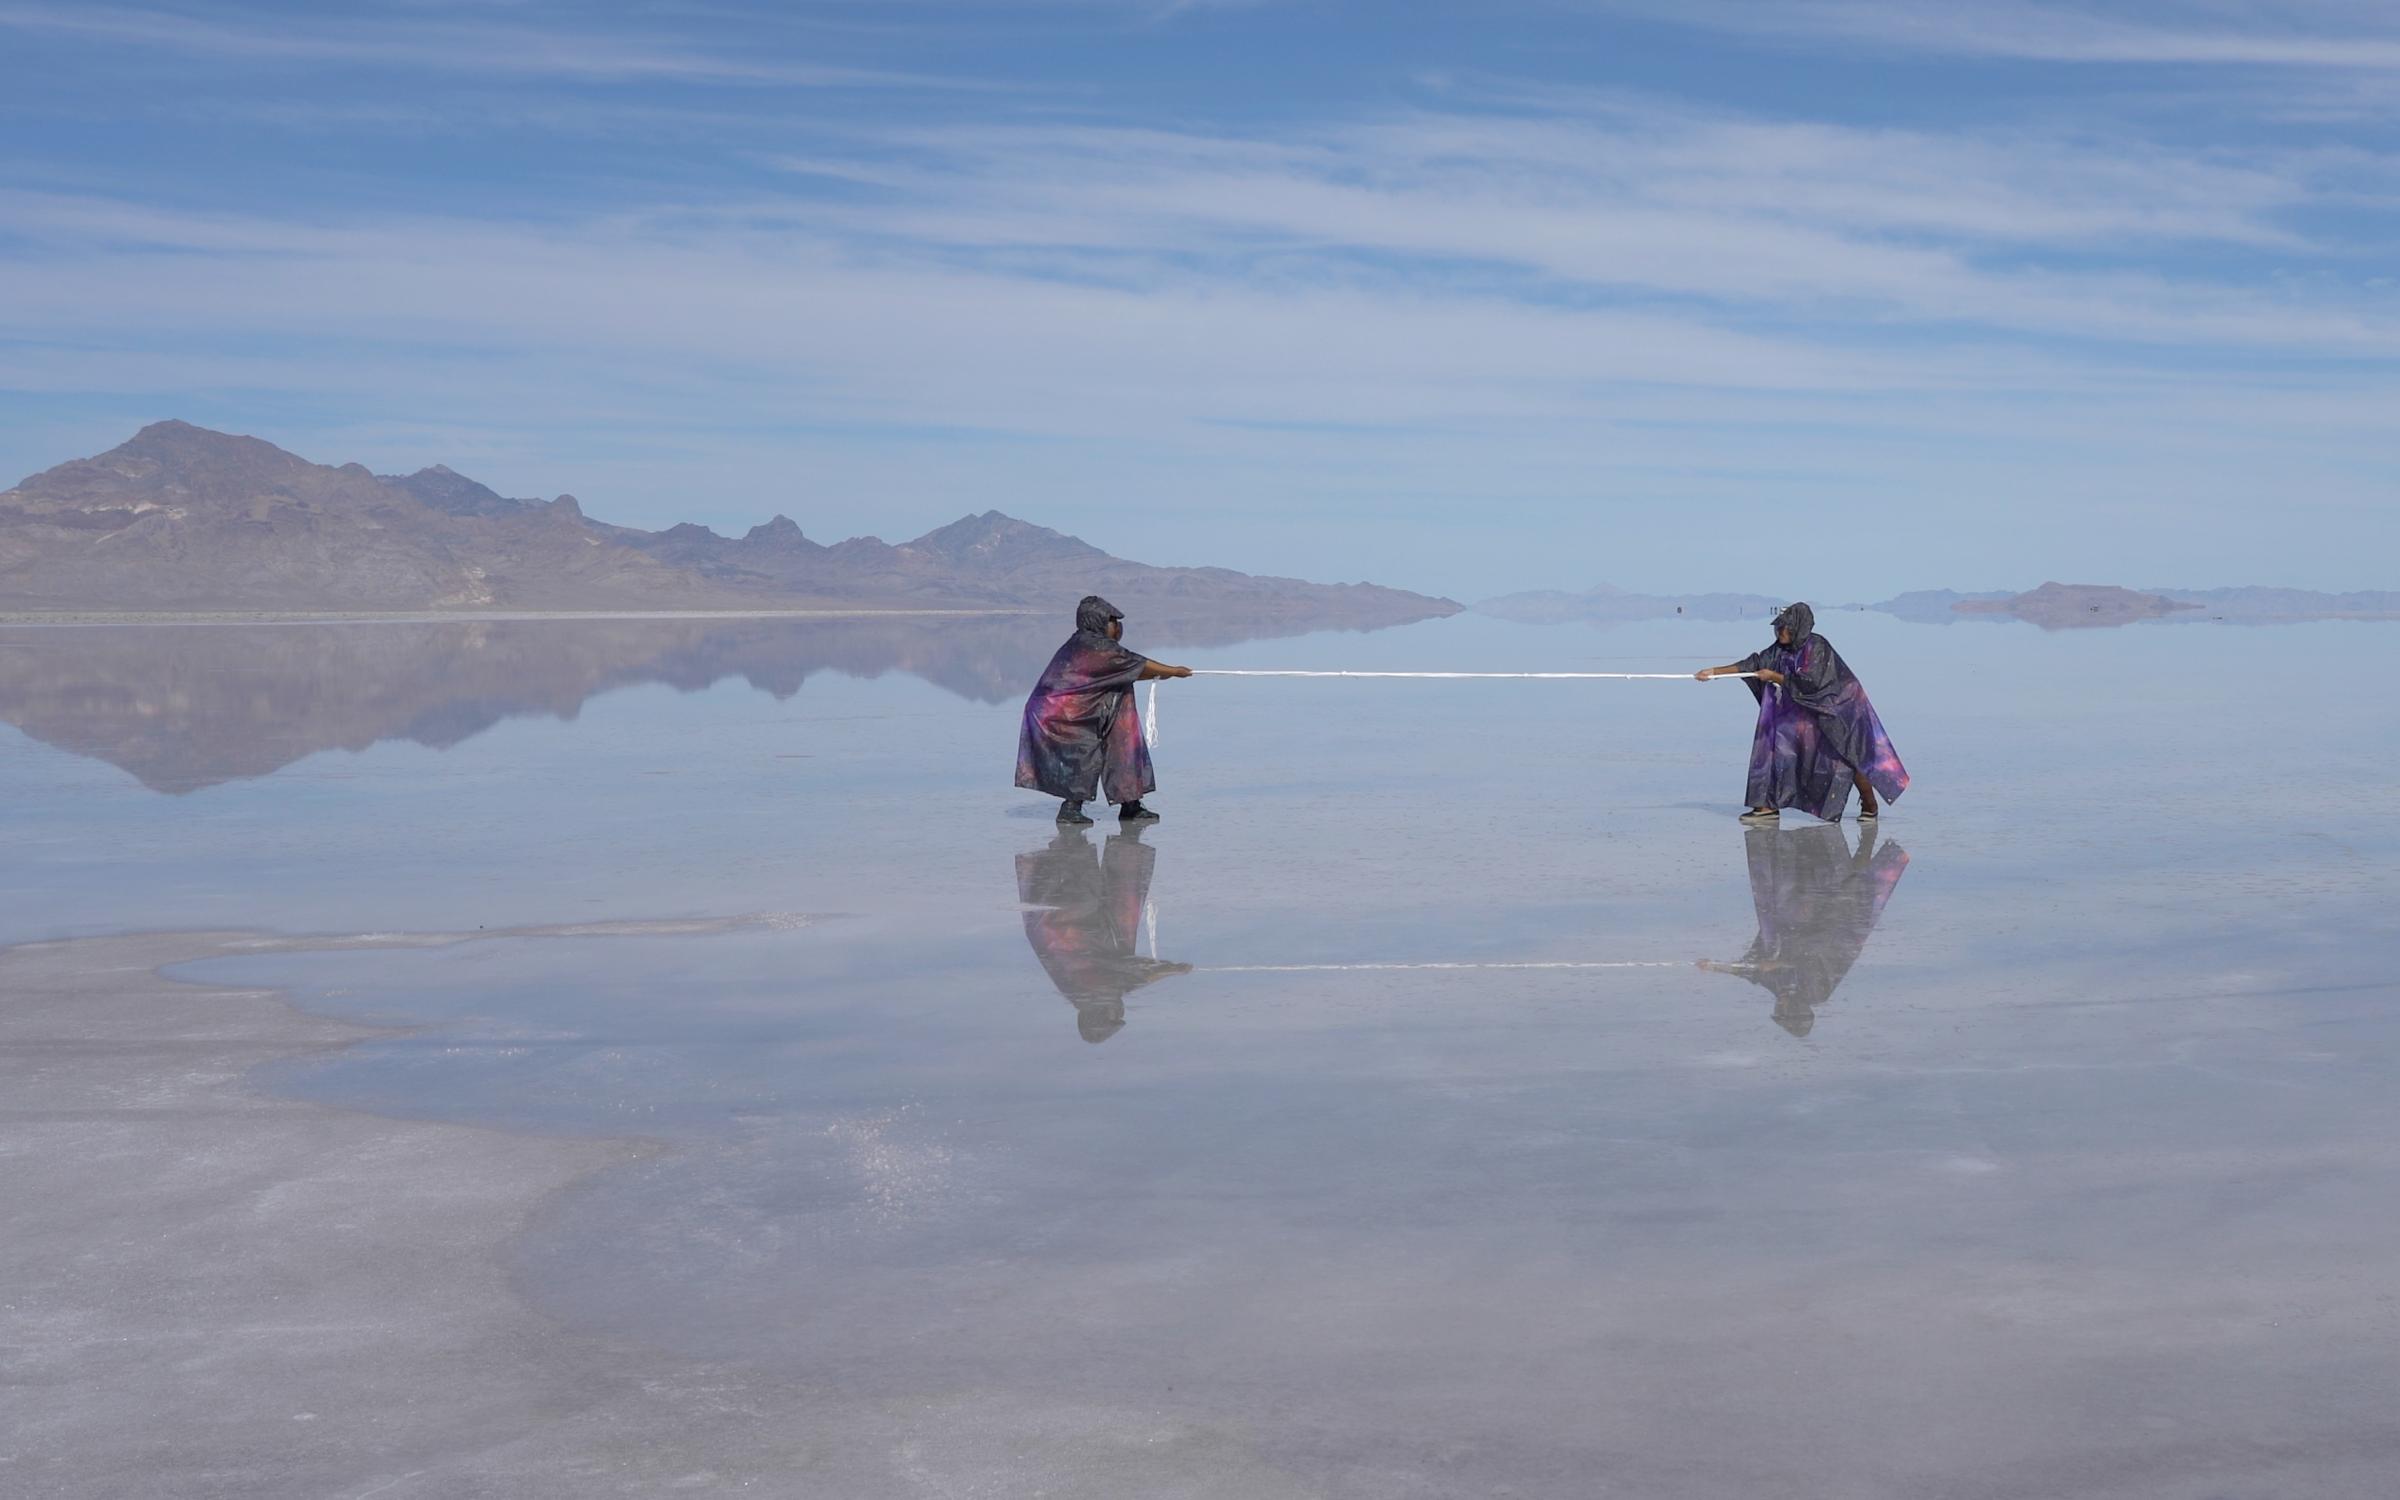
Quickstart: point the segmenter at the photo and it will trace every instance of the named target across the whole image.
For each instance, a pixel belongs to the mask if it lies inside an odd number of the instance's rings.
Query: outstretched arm
[[[1782,675],[1774,670],[1762,667],[1752,667],[1744,662],[1736,662],[1721,666],[1703,669],[1694,674],[1697,680],[1706,681],[1720,675],[1735,675],[1748,671],[1754,672],[1757,677],[1768,682],[1782,682]]]
[[[1189,678],[1193,673],[1189,667],[1170,665],[1154,661],[1147,661],[1141,671],[1138,680]]]

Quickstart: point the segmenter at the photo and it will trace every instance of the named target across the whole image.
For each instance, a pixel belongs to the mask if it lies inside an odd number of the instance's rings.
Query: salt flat
[[[1750,707],[1739,684],[1202,680],[1164,688],[1157,828],[1057,835],[1040,800],[1007,787],[1024,644],[998,629],[828,650],[830,623],[770,622],[730,657],[703,640],[596,640],[575,622],[435,626],[442,663],[515,651],[504,674],[383,669],[438,686],[395,724],[325,710],[374,687],[232,653],[151,682],[71,629],[0,630],[0,647],[55,654],[0,712],[44,737],[0,730],[0,942],[1,1187],[11,1198],[0,1470],[36,1494],[1547,1495],[2139,1496],[2382,1495],[2399,1461],[2399,798],[2386,765],[2400,715],[2377,685],[2394,626],[2161,624],[2075,634],[1829,613],[1820,621],[1871,689],[1917,782],[1877,829],[1736,826]],[[1402,629],[1160,653],[1198,666],[1679,670],[1742,655],[1759,628],[1664,621],[1603,631],[1457,618]]]

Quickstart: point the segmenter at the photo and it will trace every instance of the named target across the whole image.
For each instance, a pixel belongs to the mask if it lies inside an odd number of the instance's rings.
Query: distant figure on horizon
[[[1038,790],[1062,799],[1056,821],[1063,825],[1089,826],[1083,804],[1099,795],[1120,806],[1120,821],[1130,824],[1158,819],[1139,799],[1155,789],[1155,777],[1132,687],[1141,680],[1191,677],[1191,668],[1157,663],[1121,645],[1123,612],[1097,595],[1085,597],[1078,606],[1075,632],[1055,654],[1034,687],[1024,710],[1015,780],[1018,787]]]
[[[1774,617],[1775,644],[1734,663],[1697,672],[1698,680],[1745,672],[1760,710],[1749,765],[1744,822],[1775,820],[1781,808],[1798,808],[1831,823],[1842,819],[1853,786],[1861,794],[1861,820],[1878,818],[1877,791],[1888,801],[1897,801],[1910,779],[1863,687],[1828,640],[1814,632],[1814,613],[1806,603],[1793,603]]]

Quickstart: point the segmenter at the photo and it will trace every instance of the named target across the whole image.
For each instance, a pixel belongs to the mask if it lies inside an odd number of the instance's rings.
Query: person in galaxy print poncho
[[[1024,710],[1015,780],[1018,787],[1038,790],[1062,799],[1056,821],[1070,825],[1089,825],[1082,804],[1099,796],[1120,805],[1120,820],[1131,824],[1158,818],[1139,800],[1156,785],[1132,687],[1141,680],[1190,677],[1191,669],[1153,661],[1121,645],[1123,612],[1098,596],[1087,596],[1078,605],[1075,634],[1059,648],[1035,685]]]
[[[1760,706],[1747,783],[1745,821],[1772,820],[1781,808],[1796,808],[1830,822],[1842,818],[1853,786],[1861,794],[1861,819],[1878,817],[1877,793],[1896,801],[1910,781],[1862,685],[1827,639],[1815,633],[1813,612],[1806,603],[1793,603],[1775,617],[1775,644],[1735,663],[1698,672],[1699,679],[1744,672]]]

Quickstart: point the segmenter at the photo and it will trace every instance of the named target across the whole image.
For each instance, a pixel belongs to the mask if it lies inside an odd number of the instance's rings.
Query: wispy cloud
[[[1871,0],[1788,0],[1770,5],[1744,0],[1599,0],[1606,8],[1721,29],[1795,39],[1818,38],[1922,52],[2067,63],[2270,67],[2400,72],[2400,12],[2378,0],[2290,0],[2274,5],[2177,0],[2138,5],[2099,3],[2029,3],[2025,0],[1925,0],[1903,5]]]
[[[751,385],[809,422],[944,426],[1023,436],[1187,441],[1212,424],[1381,424],[1460,432],[1551,427],[1600,410],[1621,421],[1767,420],[1762,402],[1831,426],[1844,402],[1886,424],[1968,422],[1943,403],[2132,402],[2273,386],[2256,365],[2400,366],[2400,307],[2344,242],[2294,227],[2319,196],[2307,160],[2169,152],[2100,140],[1865,131],[1626,105],[1600,116],[1411,115],[1273,139],[1060,126],[867,132],[797,163],[795,192],[626,207],[545,225],[448,215],[319,217],[195,212],[75,194],[0,194],[19,247],[0,295],[0,324],[55,343],[150,337],[190,351],[226,333],[317,349],[549,355]],[[2173,272],[2142,251],[2159,245],[2203,247],[2211,256]]]
[[[2176,153],[2125,140],[2010,132],[1982,138],[1766,121],[1628,105],[1578,118],[1423,114],[1316,135],[1259,141],[1141,131],[1052,127],[911,133],[898,161],[803,159],[795,169],[881,186],[882,195],[808,213],[894,244],[1024,256],[1154,278],[1203,274],[1480,286],[1532,303],[1652,297],[1710,305],[1721,316],[1811,325],[1816,339],[2045,335],[2196,347],[2223,344],[2385,357],[2400,353],[2395,309],[2362,291],[2376,264],[2298,227],[2332,189],[2317,178],[2394,177],[2391,162],[2285,154]],[[2181,247],[2216,256],[2178,275],[2158,269],[2158,252]]]
[[[165,10],[20,4],[0,6],[0,30],[62,36],[119,46],[149,48],[261,64],[327,64],[464,74],[533,76],[598,83],[675,82],[727,85],[825,87],[989,88],[990,84],[915,73],[689,50],[668,41],[565,28],[433,18],[377,22],[316,20],[295,24],[244,24]]]

